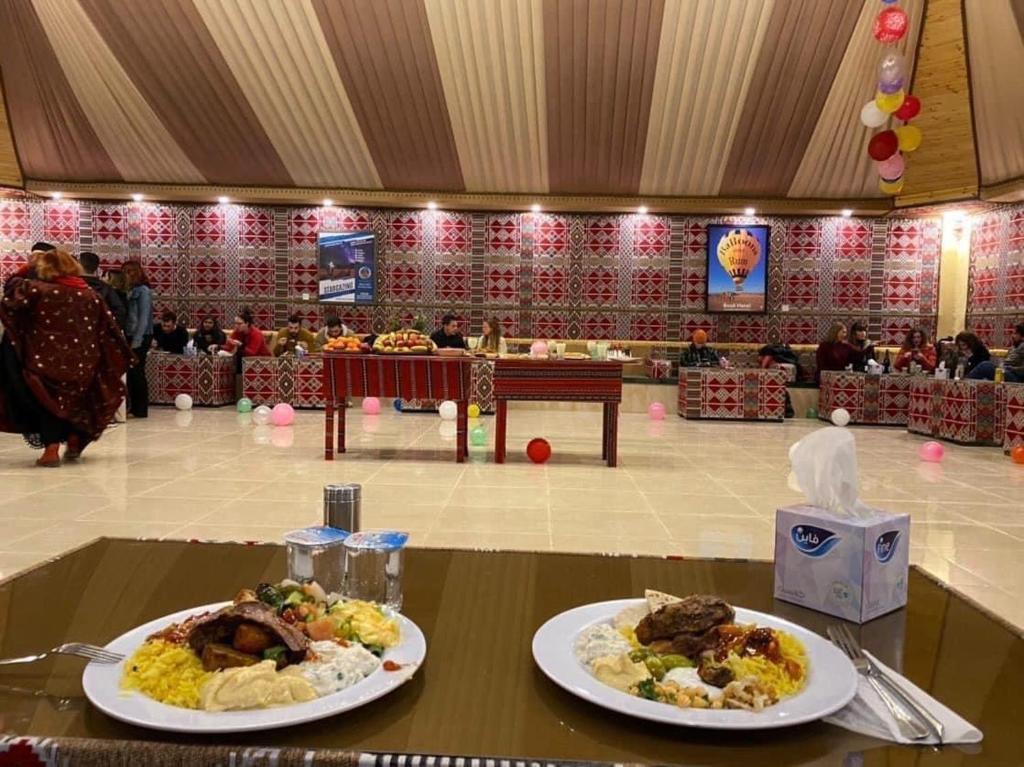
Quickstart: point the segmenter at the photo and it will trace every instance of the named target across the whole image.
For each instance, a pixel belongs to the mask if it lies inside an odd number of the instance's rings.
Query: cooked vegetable
[[[689,659],[681,655],[670,654],[661,656],[660,659],[666,672],[676,668],[682,668],[693,667],[695,664]]]
[[[280,670],[285,665],[287,648],[282,645],[276,645],[263,651],[262,656],[263,660],[274,660]]]
[[[302,604],[305,600],[305,596],[301,590],[295,590],[288,593],[284,600],[284,604],[290,606],[296,606]]]
[[[281,607],[285,600],[284,596],[278,588],[266,583],[262,583],[257,586],[256,594],[259,600],[272,607],[277,608]]]
[[[664,676],[666,672],[666,669],[660,657],[653,655],[649,655],[643,662],[654,679],[660,681]]]
[[[235,630],[232,645],[238,651],[249,654],[258,655],[275,644],[275,639],[270,632],[255,623],[244,622],[239,624]]]
[[[655,701],[659,700],[656,683],[653,677],[642,681],[637,684],[637,695],[642,698]]]
[[[323,588],[315,581],[312,581],[303,585],[302,589],[305,594],[310,597],[316,602],[321,603],[326,603],[327,599],[327,595]]]
[[[308,623],[306,627],[307,633],[311,640],[317,641],[334,639],[337,621],[329,617],[324,617],[317,620],[313,620]]]

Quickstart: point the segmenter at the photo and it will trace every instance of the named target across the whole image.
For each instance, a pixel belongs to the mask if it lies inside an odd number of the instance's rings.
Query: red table
[[[384,355],[325,353],[323,357],[323,388],[326,407],[325,424],[325,460],[333,460],[334,452],[335,411],[337,411],[337,453],[345,453],[345,421],[347,397],[379,397],[411,399],[453,400],[458,406],[456,450],[456,462],[464,462],[467,454],[467,427],[470,390],[470,365],[472,357],[443,357],[412,355]]]
[[[494,399],[496,407],[495,463],[505,463],[506,452],[507,401],[549,401],[594,402],[603,404],[603,427],[602,456],[611,468],[617,466],[617,435],[619,406],[622,400],[622,363],[614,361],[499,359],[494,363]]]

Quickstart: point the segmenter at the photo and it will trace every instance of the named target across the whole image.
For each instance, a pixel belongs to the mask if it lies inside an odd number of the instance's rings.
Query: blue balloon
[[[394,409],[398,412],[402,412],[403,408],[402,400],[396,398],[393,402]]]

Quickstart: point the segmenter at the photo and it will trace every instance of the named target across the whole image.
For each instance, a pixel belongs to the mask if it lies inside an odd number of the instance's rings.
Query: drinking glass
[[[288,578],[301,583],[315,581],[328,593],[339,593],[343,585],[345,556],[344,543],[349,533],[327,526],[314,526],[293,531],[284,535],[287,557]]]
[[[408,539],[408,533],[393,531],[369,531],[351,534],[344,542],[345,556],[345,572],[343,594],[345,598],[373,602],[400,611],[403,602],[401,583],[404,560],[404,547]]]

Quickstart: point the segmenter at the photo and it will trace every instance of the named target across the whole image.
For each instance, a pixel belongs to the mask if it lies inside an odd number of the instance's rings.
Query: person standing
[[[115,318],[119,327],[124,330],[127,323],[127,306],[117,290],[98,276],[100,261],[97,255],[93,252],[85,251],[78,256],[83,272],[83,279],[102,299]]]
[[[442,326],[431,335],[431,339],[439,349],[448,348],[466,349],[467,345],[459,329],[459,320],[454,314],[445,314],[442,319]]]
[[[113,417],[123,397],[124,388],[121,379],[131,357],[123,333],[102,300],[82,278],[82,267],[65,251],[56,249],[32,253],[30,262],[7,281],[0,305],[0,323],[6,329],[0,341],[0,431],[21,433],[31,446],[45,448],[36,465],[48,467],[60,466],[60,443],[66,442],[65,462],[77,459],[88,444],[98,439]]]
[[[149,281],[139,261],[128,261],[123,265],[122,270],[128,295],[128,311],[126,335],[134,357],[134,363],[128,372],[127,383],[129,412],[133,417],[142,418],[148,417],[149,394],[146,373],[146,359],[151,345],[154,329],[152,292]]]

